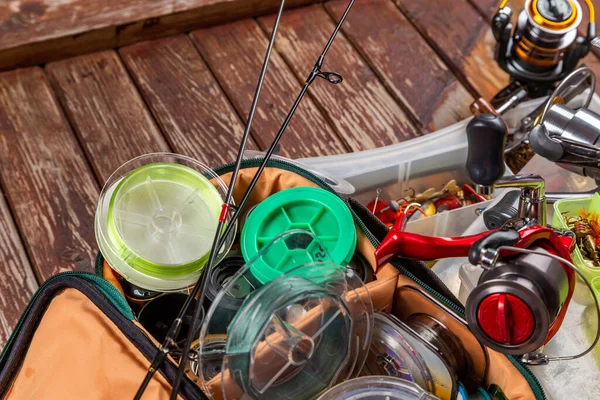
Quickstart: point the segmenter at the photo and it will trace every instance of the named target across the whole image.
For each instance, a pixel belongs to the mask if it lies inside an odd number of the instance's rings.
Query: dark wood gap
[[[305,96],[310,97],[319,111],[327,121],[329,125],[335,132],[338,138],[342,141],[347,152],[352,152],[354,151],[334,122],[332,117],[326,112],[326,108],[320,103],[312,91],[309,89]],[[273,49],[278,52],[286,65],[292,72],[298,84],[300,89],[305,82],[305,81],[295,74],[292,66],[288,59],[275,48]],[[267,39],[269,36],[269,31],[256,16],[255,20]],[[308,76],[311,71],[306,70],[306,76]],[[326,46],[324,42],[322,46]],[[315,55],[315,61],[316,59],[317,55]]]
[[[395,92],[385,81],[383,77],[375,66],[372,60],[366,55],[364,51],[355,41],[352,36],[347,34],[343,25],[339,34],[343,34],[347,39],[353,48],[359,55],[365,63],[371,69],[388,93],[391,96],[410,119],[414,126],[418,129],[421,134],[426,133],[426,129],[412,109],[406,105],[402,99],[397,96]],[[323,3],[322,5],[323,9],[329,16],[333,24],[337,24],[339,20]]]
[[[225,89],[222,84],[217,77],[211,66],[199,50],[196,41],[192,39],[190,35],[193,32],[189,32],[185,35],[190,41],[195,49],[197,54],[207,67],[213,79],[217,84],[220,91],[227,100],[234,111],[238,117],[241,124],[245,127],[247,123],[248,117],[241,114],[234,105],[232,100]],[[251,140],[256,144],[258,148],[262,151],[266,150],[265,147],[261,148],[260,143],[255,136],[255,134],[251,129],[250,134]],[[256,72],[257,80],[261,71]],[[237,151],[239,149],[239,145],[236,148]]]
[[[253,18],[235,23],[192,32],[191,38],[227,94],[232,104],[242,116],[249,111],[258,76],[269,40]],[[281,126],[301,87],[294,73],[285,62],[280,52],[274,49],[265,81],[258,110],[252,129],[258,143],[264,149],[269,147]],[[293,158],[344,153],[348,148],[316,105],[313,99],[307,96],[288,127],[281,141],[282,155]],[[275,42],[282,39],[280,32]]]
[[[472,85],[460,69],[454,63],[440,47],[426,32],[423,28],[401,4],[395,0],[391,0],[418,32],[429,45],[437,54],[444,63],[454,74],[463,86],[468,90],[470,94],[476,98],[482,97],[477,89]]]
[[[354,152],[374,148],[400,142],[420,135],[419,131],[402,109],[388,93],[371,69],[354,50],[350,42],[344,33],[340,32],[331,49],[325,70],[337,70],[347,76],[345,82],[337,88],[320,86],[321,81],[314,84],[313,91],[316,102],[321,104],[324,112],[333,114],[330,119],[332,124],[338,124],[343,132],[342,136]],[[320,5],[311,5],[298,10],[289,11],[281,22],[280,33],[282,40],[275,44],[277,49],[299,80],[309,73],[316,58],[332,32],[334,26],[329,16]],[[370,105],[378,107],[385,117],[371,120],[367,123],[361,116],[366,115],[366,105],[356,100],[365,96],[374,97]],[[300,34],[317,36],[322,43],[318,43],[305,39],[294,46],[287,46],[287,41]],[[267,35],[270,32],[273,16],[260,18],[259,23]],[[361,117],[358,124],[348,119],[346,110],[342,102],[347,102],[346,106],[354,107],[353,114]],[[307,53],[305,58],[299,57],[300,52],[310,51],[310,57]],[[326,27],[320,26],[314,18],[318,18],[320,23],[328,23]],[[375,89],[364,83],[375,84]],[[357,62],[361,68],[350,64]],[[348,51],[354,54],[349,58]],[[335,63],[342,65],[334,67]],[[330,104],[334,107],[324,107]],[[387,107],[393,107],[393,111]]]
[[[160,132],[171,153],[175,153],[174,147],[168,135],[167,136],[158,120],[156,115],[153,110],[149,105],[146,97],[141,90],[133,76],[128,66],[124,61],[121,56],[121,52],[116,49],[115,51],[120,62],[122,64],[131,83],[136,89],[140,98],[149,112],[153,120],[155,125]]]

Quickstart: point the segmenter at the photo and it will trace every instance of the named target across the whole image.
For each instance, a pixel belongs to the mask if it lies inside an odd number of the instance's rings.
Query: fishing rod
[[[233,207],[234,213],[230,222],[221,236],[219,242],[212,253],[217,254],[223,244],[225,239],[235,227],[235,223],[238,219],[268,162],[278,145],[282,137],[297,109],[312,83],[319,77],[333,84],[340,84],[343,80],[342,74],[334,72],[323,72],[322,68],[325,58],[353,5],[355,0],[350,1],[324,48],[305,81],[300,92],[287,115],[279,130],[268,149],[253,178],[237,206]],[[209,260],[199,283],[202,286],[195,307],[194,317],[193,321],[200,324],[202,302],[214,260],[211,253],[211,257]],[[188,334],[182,355],[177,373],[180,381],[185,372],[185,365],[191,346],[196,329],[191,329]],[[230,191],[235,186],[234,176],[237,180],[237,172],[241,164],[242,154],[238,153],[238,157],[236,161],[236,167],[229,186]],[[171,399],[173,400],[176,398],[177,393],[174,384]]]
[[[235,210],[230,222],[221,236],[219,242],[211,252],[211,256],[200,281],[201,289],[199,293],[198,301],[195,304],[195,310],[193,320],[199,324],[201,316],[201,309],[205,291],[215,257],[212,256],[220,251],[225,239],[230,233],[239,217],[268,162],[278,145],[283,135],[301,102],[313,82],[320,77],[333,84],[339,84],[344,80],[340,73],[332,72],[322,72],[325,57],[334,41],[340,29],[355,1],[351,0],[335,28],[322,52],[318,58],[312,70],[306,79],[302,88],[273,141],[267,150],[264,157],[247,189],[241,199],[239,205],[233,208]],[[191,329],[188,333],[177,373],[175,384],[178,383],[185,372],[185,365],[193,340],[195,329]],[[236,162],[236,166],[230,182],[229,189],[231,192],[235,184],[239,170],[243,154],[239,153]],[[174,383],[171,399],[174,400],[177,395],[176,387]]]
[[[176,398],[183,374],[182,370],[189,353],[192,337],[196,327],[203,298],[202,294],[205,290],[209,275],[219,250],[222,246],[222,239],[227,235],[219,235],[223,230],[232,201],[234,188],[241,165],[242,157],[246,147],[258,102],[264,82],[280,21],[286,0],[281,0],[280,4],[264,59],[246,124],[239,147],[234,170],[219,219],[208,262],[205,269],[206,273],[203,273],[190,294],[187,298],[178,315],[171,325],[161,346],[154,358],[141,385],[133,400],[140,400],[152,377],[165,360],[176,340],[180,330],[184,316],[195,298],[200,293],[195,309],[194,316],[190,330],[191,334],[186,337],[186,341],[182,351],[180,366],[175,377],[172,389],[171,398]],[[235,226],[235,218],[230,219],[229,226]]]
[[[201,278],[193,289],[189,299],[180,312],[180,316],[184,315],[194,299],[198,294],[198,299],[195,304],[194,319],[196,326],[200,324],[202,304],[209,276],[218,253],[223,245],[225,239],[231,232],[242,211],[268,162],[279,143],[292,118],[312,83],[319,77],[333,84],[340,84],[344,78],[338,73],[321,71],[325,58],[355,1],[351,0],[314,65],[312,70],[306,79],[301,90],[274,139],[267,151],[253,178],[238,205],[234,206],[230,204],[234,187],[238,176],[249,131],[250,119],[244,134],[230,183],[217,230],[217,234],[211,250],[210,256]],[[191,329],[187,336],[171,395],[171,399],[176,399],[180,383],[184,375],[185,365],[196,329]],[[158,355],[163,359],[153,364],[154,368],[153,374],[168,353],[170,344],[174,342],[181,324],[181,318],[177,319],[171,327],[165,340],[166,346],[161,346],[161,350]],[[267,71],[265,66],[268,62],[278,26],[284,1],[283,0],[273,28],[263,71]],[[218,235],[223,230],[223,226],[230,209],[235,211],[222,235]],[[253,109],[262,85],[263,76],[262,72],[253,103]],[[251,117],[255,112],[251,110]]]

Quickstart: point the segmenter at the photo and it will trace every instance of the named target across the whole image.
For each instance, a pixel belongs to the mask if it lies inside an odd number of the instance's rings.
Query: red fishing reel
[[[405,217],[401,216],[396,222],[375,253],[378,268],[396,256],[418,260],[431,260],[453,257],[469,257],[471,264],[480,265],[485,269],[477,285],[466,301],[466,316],[469,327],[480,342],[493,349],[506,354],[523,354],[532,352],[547,343],[558,331],[566,314],[575,286],[575,271],[550,256],[557,256],[571,262],[570,253],[575,242],[573,236],[564,234],[551,228],[532,224],[489,231],[465,237],[445,237],[425,236],[404,231]],[[534,254],[522,254],[518,249],[526,249]],[[503,247],[510,247],[516,250],[504,250]]]

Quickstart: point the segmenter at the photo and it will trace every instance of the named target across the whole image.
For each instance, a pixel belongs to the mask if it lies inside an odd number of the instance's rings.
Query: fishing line
[[[339,294],[334,288],[314,282],[302,276],[290,276],[281,281],[266,285],[252,294],[231,323],[228,332],[224,370],[228,370],[242,389],[253,397],[263,396],[280,399],[300,396],[313,397],[324,389],[323,382],[334,382],[342,367],[350,359],[351,347],[352,319],[349,311],[339,299]],[[304,316],[316,307],[319,312],[318,321],[303,328],[299,316]],[[290,314],[288,309],[296,305],[304,306],[301,313],[297,308]],[[225,399],[232,398],[226,394],[229,388],[223,387]],[[268,362],[260,362],[266,358]],[[252,323],[248,323],[250,316]]]

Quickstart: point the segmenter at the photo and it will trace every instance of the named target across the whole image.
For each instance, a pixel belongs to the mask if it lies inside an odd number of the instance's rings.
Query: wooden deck
[[[96,203],[102,185],[118,166],[135,156],[150,152],[170,151],[189,155],[213,166],[232,161],[240,139],[272,23],[276,1],[240,0],[193,0],[172,2],[171,8],[118,10],[119,3],[159,4],[163,1],[103,1],[105,7],[118,9],[111,18],[100,18],[107,10],[81,10],[96,1],[72,0],[60,3],[82,3],[67,22],[59,20],[70,10],[44,6],[44,1],[13,1],[0,4],[0,68],[8,70],[0,74],[0,247],[0,344],[1,348],[36,288],[54,273],[75,269],[91,271],[97,249],[93,228]],[[469,116],[468,105],[478,96],[489,98],[509,81],[492,60],[492,36],[487,23],[498,1],[494,0],[358,0],[327,58],[326,68],[343,74],[345,83],[335,87],[318,81],[301,107],[282,142],[282,153],[288,157],[316,156],[368,149],[400,142],[441,128]],[[269,144],[310,68],[346,4],[346,0],[320,2],[301,0],[291,2],[298,7],[285,13],[252,134],[251,147],[263,150]],[[592,54],[585,62],[600,72],[600,61]],[[121,20],[118,13],[126,13],[130,19]],[[33,64],[22,70],[13,67]]]

